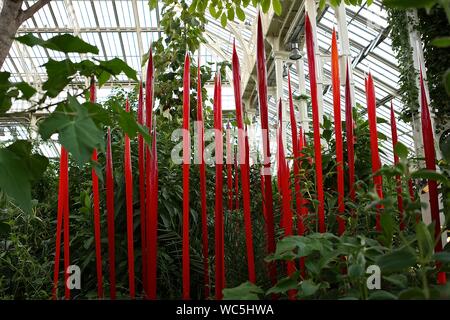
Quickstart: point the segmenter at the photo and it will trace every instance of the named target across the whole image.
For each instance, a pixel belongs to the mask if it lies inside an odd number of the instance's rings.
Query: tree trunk
[[[5,60],[8,54],[14,40],[15,35],[18,29],[22,23],[22,18],[23,12],[21,8],[23,0],[3,0],[3,6],[0,13],[0,68],[2,67]]]

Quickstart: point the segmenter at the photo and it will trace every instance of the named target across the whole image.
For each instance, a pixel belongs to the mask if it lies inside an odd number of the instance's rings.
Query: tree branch
[[[40,0],[36,2],[30,7],[22,13],[21,18],[21,23],[22,23],[33,16],[36,12],[49,3],[52,0]]]

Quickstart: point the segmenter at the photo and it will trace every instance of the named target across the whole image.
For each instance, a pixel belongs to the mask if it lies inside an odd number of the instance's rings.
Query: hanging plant
[[[417,74],[414,68],[413,51],[409,41],[409,32],[408,27],[409,21],[406,10],[390,9],[388,12],[388,22],[391,29],[390,35],[392,40],[392,47],[396,55],[400,75],[399,78],[399,88],[398,92],[404,106],[401,113],[401,119],[408,122],[411,121],[413,115],[417,115],[419,110],[418,97],[418,91],[416,83]]]

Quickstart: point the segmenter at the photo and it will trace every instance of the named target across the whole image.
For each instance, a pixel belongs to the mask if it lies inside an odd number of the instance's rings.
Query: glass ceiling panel
[[[44,39],[54,36],[58,33],[71,32],[77,34],[86,41],[99,47],[99,57],[110,59],[118,57],[124,60],[141,75],[141,58],[138,31],[139,26],[143,50],[147,51],[151,42],[156,41],[161,33],[157,31],[161,6],[156,10],[149,11],[147,0],[106,0],[53,0],[50,5],[39,12],[34,18],[25,22],[20,29],[21,33],[32,31]],[[200,48],[202,63],[220,61],[224,59],[230,60],[233,41],[236,37],[236,45],[241,64],[245,64],[245,52],[253,53],[255,45],[252,32],[257,12],[257,8],[249,7],[244,10],[246,14],[246,23],[237,20],[224,30],[218,21],[212,18],[207,9],[206,16],[208,22],[206,26],[208,45]],[[396,67],[397,63],[391,47],[391,40],[387,36],[354,70],[355,94],[356,102],[364,106],[365,100],[364,77],[370,68],[375,80],[377,99],[382,99],[389,95],[393,95],[396,112],[402,108],[401,102],[396,96],[399,74]],[[382,29],[387,27],[386,14],[379,1],[375,1],[370,7],[346,7],[349,34],[351,58],[356,58],[380,33]],[[44,70],[41,66],[50,57],[58,60],[67,58],[65,54],[37,47],[29,48],[15,43],[2,69],[11,72],[13,81],[25,80],[41,82],[45,80]],[[331,34],[332,28],[336,26],[333,8],[329,8],[318,23],[318,43],[321,53],[330,54]],[[411,126],[398,120],[399,140],[412,147]],[[329,90],[324,96],[324,112],[332,115],[332,94]],[[232,111],[234,107],[231,88],[224,90],[224,105]],[[277,114],[275,99],[270,97],[270,110],[271,128],[276,124]],[[389,102],[377,109],[378,115],[389,120]],[[291,68],[292,84],[295,92],[298,92],[298,79],[295,68]],[[330,81],[330,65],[328,57],[323,72],[326,84]],[[386,160],[391,162],[390,140],[382,146],[386,153]],[[379,130],[390,138],[390,129],[388,125],[380,125]],[[16,105],[13,110],[18,111],[24,110],[25,105]],[[69,58],[79,61],[81,56],[70,54]],[[23,9],[34,4],[33,0],[25,3]],[[306,75],[306,87],[309,95],[309,79]],[[308,75],[307,63],[304,63],[305,74]],[[53,146],[44,152],[58,149]],[[284,83],[285,94],[287,94],[287,84]],[[123,75],[118,79],[128,81]],[[270,133],[275,138],[275,133]]]

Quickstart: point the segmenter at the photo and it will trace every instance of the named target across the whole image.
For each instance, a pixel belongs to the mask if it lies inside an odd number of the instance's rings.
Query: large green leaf
[[[99,65],[104,71],[98,75],[99,81],[99,86],[101,86],[107,81],[108,81],[111,75],[114,76],[121,74],[122,72],[130,79],[137,80],[137,74],[135,70],[130,67],[122,60],[118,58],[115,58],[110,60],[104,61],[99,61]]]
[[[450,36],[445,36],[447,37],[439,37],[432,40],[431,43],[434,46],[442,48],[449,47],[450,47]]]
[[[444,183],[448,183],[448,179],[443,175],[435,171],[426,169],[419,169],[411,174],[411,177],[417,179],[422,179],[433,180]]]
[[[239,287],[223,289],[223,296],[224,300],[259,300],[259,294],[263,294],[263,290],[259,287],[252,283],[248,281],[244,283],[238,286]]]
[[[31,185],[30,183],[27,169],[21,160],[21,158],[12,151],[5,148],[0,148],[0,188],[9,196],[14,200],[16,204],[22,208],[25,212],[30,213],[31,211]]]
[[[416,226],[416,233],[418,244],[419,249],[420,257],[423,263],[425,263],[429,261],[430,260],[433,253],[434,243],[433,239],[427,227],[423,222],[419,222]]]
[[[49,161],[45,156],[38,154],[32,154],[32,146],[30,142],[25,140],[18,140],[6,148],[13,152],[20,157],[23,164],[26,168],[29,175],[29,180],[34,181],[38,180],[42,175],[46,169],[48,165]]]
[[[281,15],[282,11],[282,6],[280,0],[272,0],[272,5],[275,13],[279,16]]]
[[[379,257],[376,262],[376,263],[380,268],[382,272],[388,272],[404,271],[408,268],[414,266],[416,263],[416,257],[413,252],[409,249],[405,247],[401,249],[395,250]]]
[[[383,4],[384,4],[389,7],[404,8],[431,8],[436,2],[436,0],[383,0]]]
[[[43,139],[49,139],[53,133],[58,133],[60,142],[72,155],[78,164],[82,165],[89,161],[94,149],[104,149],[103,133],[96,125],[90,116],[87,108],[79,103],[75,97],[69,95],[67,103],[61,105],[46,119],[40,124],[39,131]]]
[[[444,85],[447,93],[450,97],[450,69],[447,69],[447,70],[444,75],[443,78]]]
[[[38,45],[39,46],[49,49],[66,53],[89,53],[98,54],[99,52],[98,48],[84,41],[80,38],[70,34],[66,34],[58,35],[47,40],[42,39],[33,35],[32,33],[28,33],[28,34],[15,38],[18,41],[22,43],[31,47]]]
[[[273,294],[285,293],[290,290],[297,289],[298,284],[296,279],[295,278],[297,277],[285,277],[277,282],[277,284],[269,289],[266,293],[266,295]]]
[[[42,88],[47,91],[47,95],[50,97],[56,97],[70,82],[73,77],[77,71],[77,66],[71,60],[67,59],[60,61],[49,59],[48,62],[43,65],[45,67],[48,78],[44,83]]]

